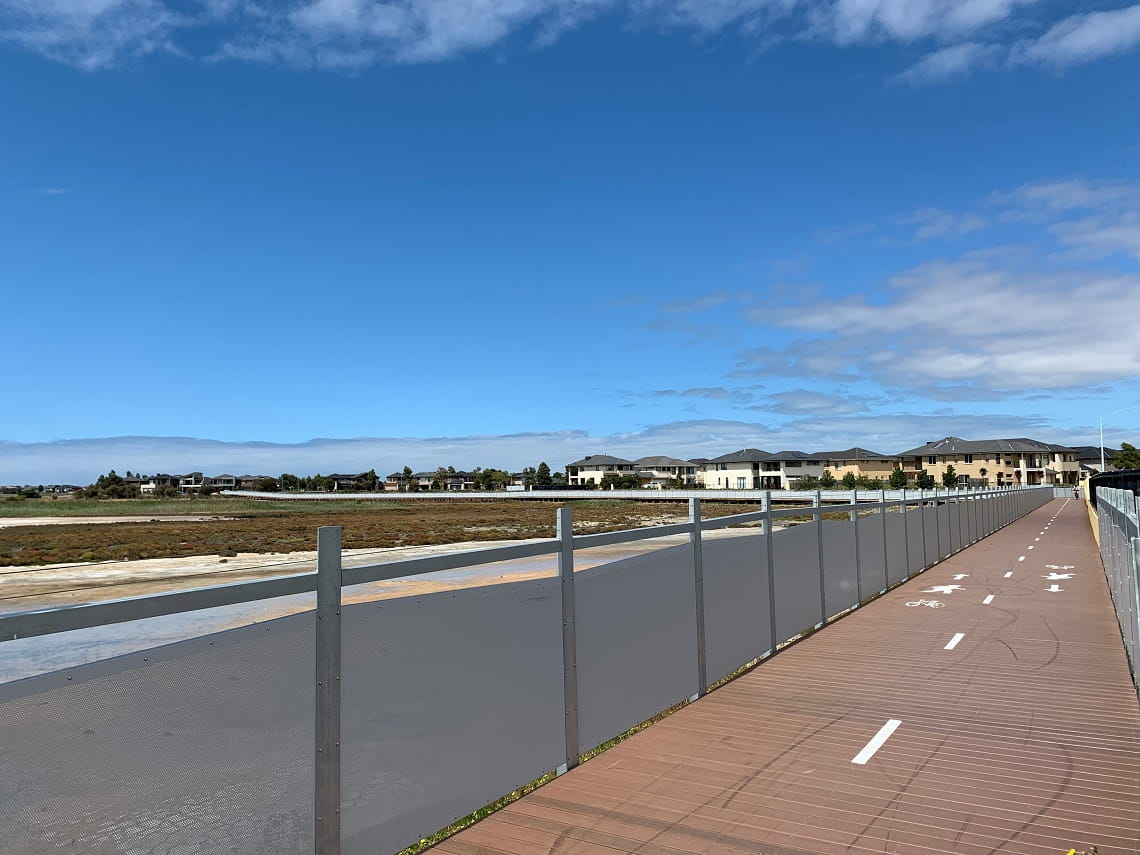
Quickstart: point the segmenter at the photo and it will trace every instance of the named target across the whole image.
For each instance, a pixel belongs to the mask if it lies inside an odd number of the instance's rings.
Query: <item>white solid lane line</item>
[[[949,642],[945,645],[944,650],[953,650],[964,637],[964,633],[959,632],[955,634]]]
[[[1013,573],[1012,571],[1009,571],[1004,574],[1004,578],[1008,578],[1012,577]]]
[[[884,724],[877,733],[857,755],[850,761],[854,764],[865,765],[869,760],[901,724],[901,720],[890,719]]]
[[[983,603],[987,605],[991,603],[994,599],[995,595],[989,594],[984,598]]]

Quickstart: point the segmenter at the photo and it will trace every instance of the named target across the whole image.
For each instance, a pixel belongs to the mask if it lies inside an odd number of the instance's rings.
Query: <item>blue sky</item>
[[[1140,436],[1140,5],[1006,0],[500,0],[294,0],[0,0],[0,241],[9,349],[0,433],[0,481],[89,480],[104,469],[306,471],[562,464],[587,452],[711,456],[745,446],[818,450],[859,445],[891,453],[943,436],[1020,436],[1095,445],[1101,415],[1110,444]]]

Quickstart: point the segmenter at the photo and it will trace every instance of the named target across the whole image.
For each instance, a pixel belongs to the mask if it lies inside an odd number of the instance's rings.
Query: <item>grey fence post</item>
[[[934,486],[934,499],[933,508],[934,512],[936,551],[936,559],[935,564],[939,563],[943,558],[940,541],[939,505],[938,502],[938,487]]]
[[[770,654],[775,654],[778,641],[776,622],[777,609],[776,603],[774,555],[774,536],[771,497],[771,490],[766,490],[763,502],[765,515],[763,523],[766,535],[766,557],[769,597],[769,609],[771,645]]]
[[[967,531],[964,518],[962,503],[962,492],[960,487],[955,488],[957,512],[959,532],[959,549],[964,548],[967,543]]]
[[[820,620],[816,625],[817,629],[823,626],[827,618],[825,569],[824,565],[823,518],[821,495],[820,490],[815,490],[813,497],[813,513],[816,530],[820,588]]]
[[[927,567],[926,554],[927,556],[926,547],[925,508],[925,490],[920,487],[920,501],[918,506],[920,513],[920,522],[922,538],[922,570],[924,571]]]
[[[342,527],[328,526],[318,528],[317,595],[315,640],[315,680],[314,837],[314,855],[338,855],[341,851],[340,797],[341,791],[341,560]]]
[[[560,774],[576,767],[580,759],[578,705],[578,688],[576,664],[576,633],[572,512],[570,508],[558,508],[557,513],[557,531],[556,536],[560,543],[557,564],[561,598],[564,681],[565,761],[557,770]]]
[[[857,589],[858,604],[861,606],[865,597],[862,583],[858,511],[857,488],[852,490],[852,509],[849,514],[849,519],[853,526],[855,557]]]
[[[885,593],[889,585],[889,569],[887,523],[886,517],[887,511],[887,506],[886,493],[885,489],[881,489],[879,498],[880,504],[880,514],[882,526],[882,530],[884,557],[883,569],[884,571],[884,586],[880,593]]]
[[[707,690],[707,657],[705,631],[705,615],[702,539],[700,498],[689,498],[689,518],[693,528],[689,538],[693,548],[694,571],[694,592],[695,604],[698,692],[690,699],[694,700],[704,695]]]
[[[906,502],[906,490],[904,486],[901,490],[900,510],[902,514],[903,522],[904,548],[904,554],[906,578],[911,578],[909,554],[909,547],[908,510]]]

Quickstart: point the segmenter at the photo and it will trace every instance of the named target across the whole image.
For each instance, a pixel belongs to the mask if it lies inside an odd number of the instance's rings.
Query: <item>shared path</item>
[[[1059,498],[779,654],[775,658],[435,847],[439,855],[530,855],[534,853],[676,855],[886,853],[921,855],[944,853],[1047,855],[1097,847],[1101,855],[1135,855],[1140,849],[1140,716],[1103,571],[1083,504]]]

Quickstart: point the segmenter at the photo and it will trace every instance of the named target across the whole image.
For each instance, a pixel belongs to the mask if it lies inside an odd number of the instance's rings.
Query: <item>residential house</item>
[[[824,469],[828,470],[838,480],[850,473],[857,477],[863,476],[869,478],[887,480],[898,461],[895,456],[880,454],[857,446],[847,450],[820,452],[812,456],[823,458]]]
[[[636,475],[638,467],[631,461],[609,455],[602,454],[598,455],[588,455],[582,459],[566,465],[567,481],[571,486],[579,486],[598,485],[607,474],[626,475]]]
[[[1103,455],[1104,465],[1102,470],[1102,450],[1100,446],[1075,446],[1073,449],[1075,453],[1075,457],[1079,470],[1079,477],[1082,481],[1102,471],[1117,471],[1111,462],[1116,453],[1120,450],[1107,447],[1103,449]]]
[[[247,475],[238,476],[238,488],[244,490],[253,490],[257,489],[260,482],[272,481],[275,487],[279,486],[276,478],[264,475]]]
[[[793,450],[770,453],[760,463],[760,489],[791,489],[795,481],[808,476],[819,478],[827,466],[827,460],[825,456]]]
[[[712,459],[705,463],[700,478],[707,489],[761,489],[761,463],[770,457],[768,452],[753,448],[745,448]]]
[[[178,482],[178,491],[181,493],[196,491],[205,485],[205,480],[202,472],[193,472],[179,477]]]
[[[333,491],[343,490],[352,491],[361,491],[369,489],[368,480],[369,472],[354,474],[332,474],[325,476],[333,481]]]
[[[678,487],[678,478],[683,487],[692,487],[696,485],[697,466],[693,462],[666,456],[649,456],[633,461],[633,465],[641,482],[641,486],[656,489],[666,489]]]
[[[968,440],[951,436],[898,454],[903,469],[911,479],[924,470],[934,477],[939,484],[947,466],[953,466],[960,486],[1024,486],[1077,483],[1079,469],[1075,450],[1026,438]]]

